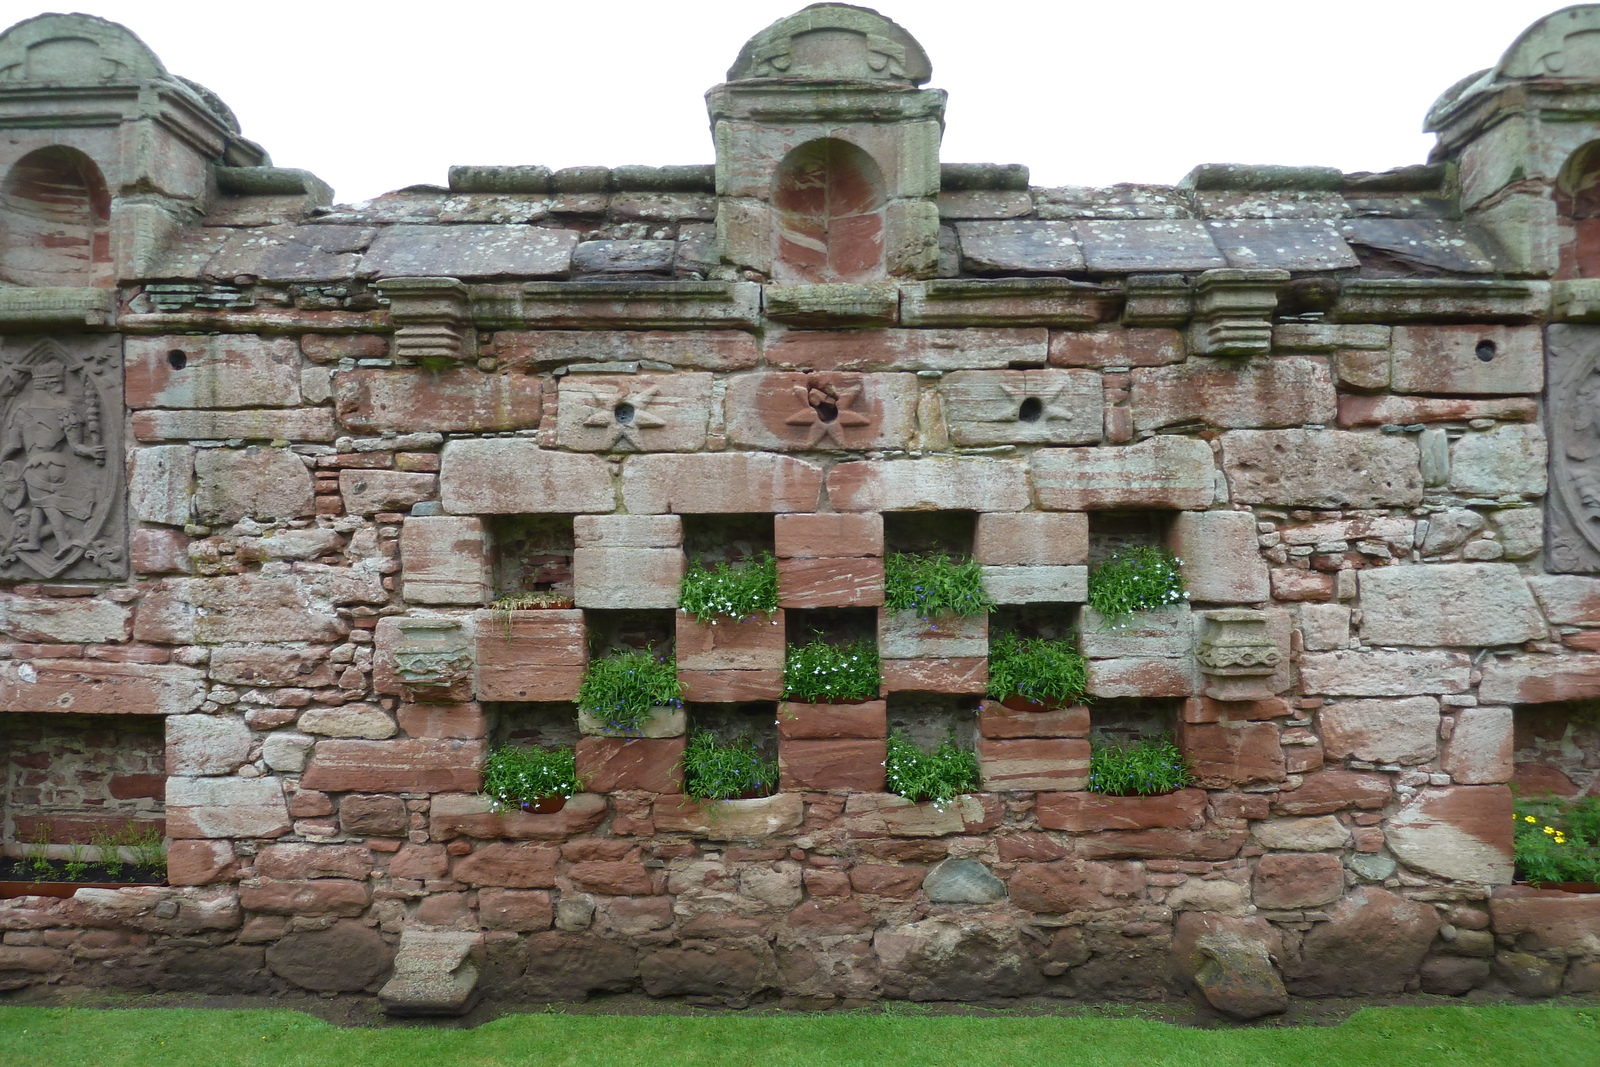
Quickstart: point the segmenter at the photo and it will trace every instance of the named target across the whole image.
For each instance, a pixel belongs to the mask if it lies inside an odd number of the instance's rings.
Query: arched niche
[[[1573,153],[1559,173],[1555,193],[1558,211],[1566,227],[1557,274],[1559,278],[1600,278],[1600,140],[1585,145]]]
[[[882,172],[870,155],[854,145],[837,139],[819,139],[797,147],[786,156],[776,172],[771,202],[776,214],[774,261],[774,280],[786,283],[852,282],[884,278],[885,183]]]
[[[109,235],[110,197],[100,170],[86,154],[68,147],[50,146],[26,154],[11,167],[0,184],[0,280],[20,287],[89,286],[108,288],[113,285]]]

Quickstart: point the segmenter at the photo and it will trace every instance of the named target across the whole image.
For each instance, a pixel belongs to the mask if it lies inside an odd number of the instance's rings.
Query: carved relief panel
[[[0,340],[0,581],[55,579],[117,579],[127,575],[124,462],[123,458],[122,343],[119,335],[59,337],[10,336]]]
[[[1549,327],[1546,334],[1547,378],[1547,431],[1550,443],[1550,482],[1546,508],[1546,570],[1567,573],[1600,573],[1600,325],[1559,324]]]

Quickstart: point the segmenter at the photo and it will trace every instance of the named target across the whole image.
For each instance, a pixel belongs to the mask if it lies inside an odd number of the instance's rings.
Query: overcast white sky
[[[1196,164],[1210,162],[1317,164],[1373,171],[1424,160],[1433,140],[1419,130],[1430,102],[1460,77],[1492,65],[1523,27],[1558,6],[1542,0],[1343,0],[1328,4],[1265,0],[891,0],[875,5],[918,37],[933,61],[933,82],[951,94],[942,157],[947,162],[1025,162],[1036,185],[1175,182]],[[451,164],[660,164],[710,162],[713,156],[702,94],[721,80],[743,42],[805,0],[466,0],[453,3],[277,0],[268,4],[155,0],[83,0],[89,12],[123,23],[143,37],[173,72],[210,86],[238,113],[246,135],[266,146],[277,165],[312,169],[349,202],[414,183],[443,183]],[[0,27],[45,10],[21,0],[0,0]]]

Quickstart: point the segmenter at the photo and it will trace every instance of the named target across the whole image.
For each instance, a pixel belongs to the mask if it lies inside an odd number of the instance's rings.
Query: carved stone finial
[[[919,43],[902,27],[873,10],[844,4],[816,3],[768,27],[747,42],[727,75],[729,81],[759,78],[777,78],[814,81],[864,80],[925,84],[931,76],[931,64]]]

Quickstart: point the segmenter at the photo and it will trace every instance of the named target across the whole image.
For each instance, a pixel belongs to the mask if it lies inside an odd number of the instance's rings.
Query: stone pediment
[[[729,81],[765,78],[779,78],[821,81],[852,80],[907,82],[920,86],[931,78],[931,63],[919,43],[898,24],[872,10],[851,5],[818,3],[771,25],[746,43],[727,75]]]

